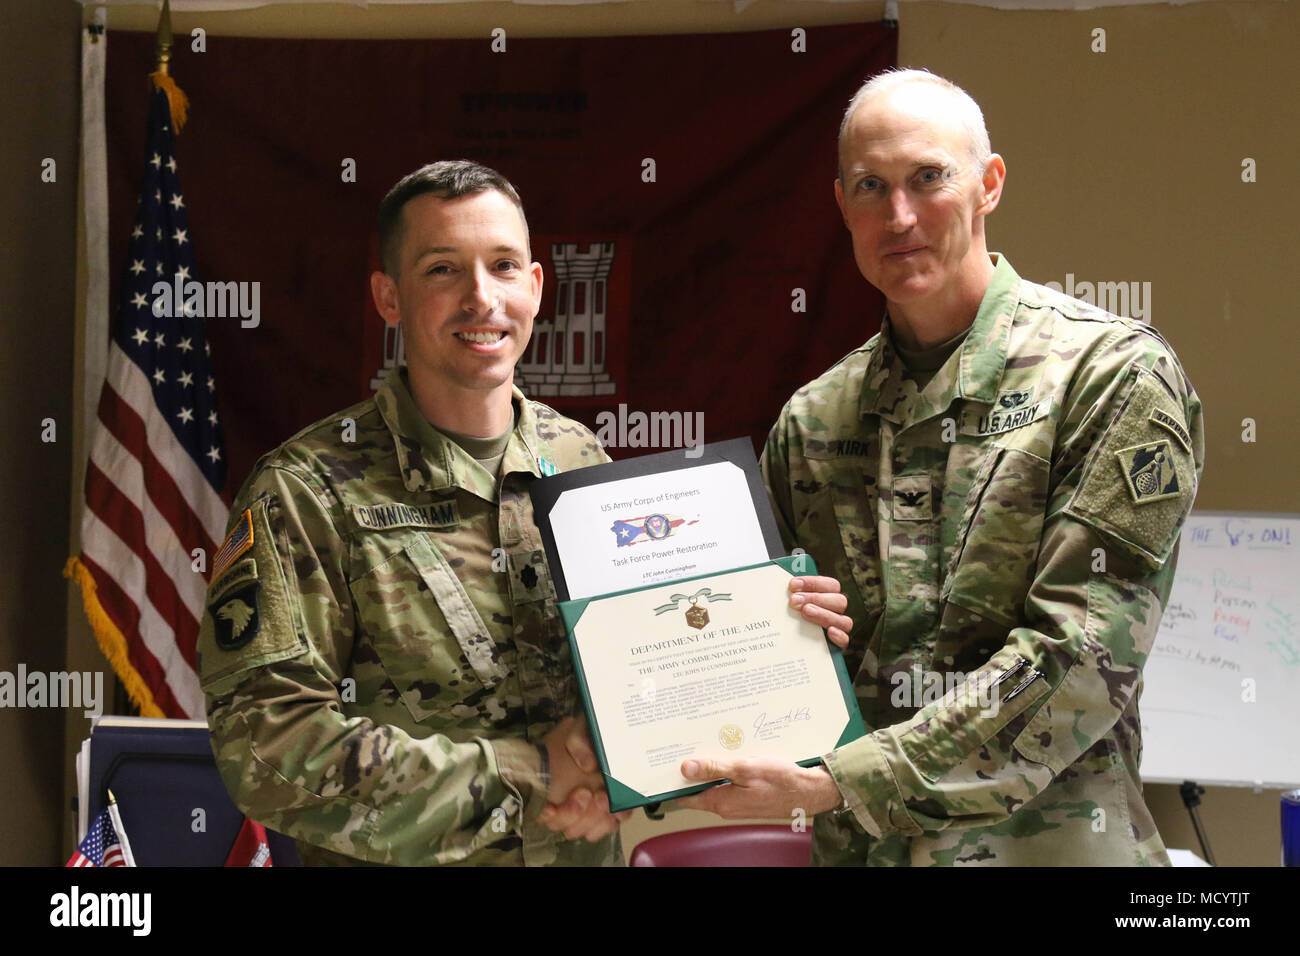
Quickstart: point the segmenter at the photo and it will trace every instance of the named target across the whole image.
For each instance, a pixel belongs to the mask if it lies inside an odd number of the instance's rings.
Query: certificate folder
[[[866,734],[842,654],[809,622],[788,606],[787,582],[792,575],[817,573],[809,556],[798,555],[738,569],[559,603],[569,637],[575,670],[611,807],[615,812],[699,792],[726,780],[690,784],[679,774],[680,763],[689,757],[780,755],[807,767],[817,764],[822,755]]]

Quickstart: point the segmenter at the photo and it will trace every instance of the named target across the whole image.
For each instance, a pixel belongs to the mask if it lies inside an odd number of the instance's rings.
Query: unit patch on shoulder
[[[1125,477],[1129,491],[1135,503],[1140,505],[1181,495],[1182,490],[1174,459],[1168,442],[1159,441],[1120,450],[1115,453]]]
[[[260,582],[255,579],[242,586],[226,592],[209,607],[213,620],[215,641],[218,647],[227,651],[237,650],[252,641],[260,629],[260,620],[258,612],[258,602]]]
[[[372,530],[383,530],[400,527],[413,527],[431,529],[450,527],[459,524],[460,520],[455,500],[449,500],[419,505],[411,505],[399,502],[391,502],[368,505],[353,505],[352,516],[360,527]]]
[[[246,509],[217,552],[213,559],[212,581],[216,581],[236,560],[253,546],[254,533],[252,524],[251,509]]]
[[[1199,437],[1197,430],[1185,426],[1178,396],[1172,397],[1161,378],[1143,367],[1131,367],[1113,398],[1121,404],[1118,413],[1110,420],[1100,440],[1094,442],[1085,459],[1077,486],[1064,512],[1097,530],[1152,570],[1162,567],[1172,554],[1183,523],[1195,498],[1200,472],[1194,455],[1187,449],[1169,423],[1180,425],[1180,430]]]

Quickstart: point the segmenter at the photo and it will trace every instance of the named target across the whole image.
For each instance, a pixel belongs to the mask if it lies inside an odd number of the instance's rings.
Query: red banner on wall
[[[795,52],[789,32],[574,39],[510,39],[503,54],[483,40],[298,40],[209,37],[203,54],[179,46],[172,68],[191,100],[191,120],[178,143],[190,220],[204,239],[196,272],[210,281],[259,283],[258,318],[209,318],[208,333],[222,402],[232,493],[260,455],[312,421],[367,396],[386,362],[400,361],[400,342],[379,320],[368,300],[377,205],[395,180],[428,161],[466,157],[497,167],[520,188],[546,284],[543,305],[517,377],[527,393],[595,427],[600,413],[704,412],[705,441],[750,434],[758,448],[788,395],[878,330],[883,300],[859,275],[833,197],[837,126],[848,99],[866,77],[895,63],[897,33],[876,23],[806,30],[806,52]],[[111,33],[107,84],[111,261],[121,263],[141,164],[142,86],[153,56],[152,34]],[[616,459],[652,449],[610,448]]]

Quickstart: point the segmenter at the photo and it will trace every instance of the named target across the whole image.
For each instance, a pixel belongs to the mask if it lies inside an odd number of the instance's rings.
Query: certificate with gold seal
[[[559,604],[570,636],[575,667],[612,810],[617,811],[690,794],[725,781],[698,784],[680,775],[681,762],[694,755],[776,756],[809,766],[836,748],[866,733],[842,656],[819,629],[788,605],[788,580],[796,573],[816,574],[810,558],[800,555],[724,572]]]

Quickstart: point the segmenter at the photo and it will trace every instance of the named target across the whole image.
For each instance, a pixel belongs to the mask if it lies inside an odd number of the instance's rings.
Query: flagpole
[[[129,867],[137,867],[127,836],[125,829],[122,823],[114,795],[110,788],[107,792],[109,802],[108,809],[121,849],[125,865]]]

